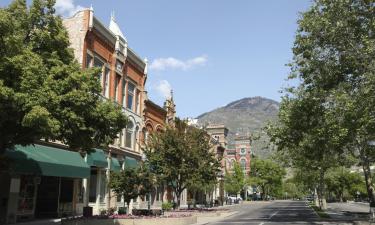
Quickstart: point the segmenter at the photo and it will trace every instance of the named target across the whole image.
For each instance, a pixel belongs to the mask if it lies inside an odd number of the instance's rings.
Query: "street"
[[[232,210],[239,211],[235,214],[222,220],[207,224],[211,225],[238,224],[260,225],[277,224],[346,224],[352,224],[338,221],[332,222],[325,222],[321,221],[312,209],[308,207],[304,201],[273,201],[271,202],[262,202],[246,203],[237,206],[233,206]]]

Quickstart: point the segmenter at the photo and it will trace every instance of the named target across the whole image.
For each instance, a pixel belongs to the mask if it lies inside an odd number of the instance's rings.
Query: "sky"
[[[79,9],[93,6],[95,16],[99,18],[104,24],[109,25],[111,11],[115,14],[116,20],[128,41],[128,45],[140,56],[149,60],[149,72],[146,86],[151,100],[161,106],[172,88],[178,116],[182,118],[195,117],[239,99],[247,97],[260,96],[280,101],[280,89],[288,84],[286,80],[290,69],[285,65],[292,60],[292,48],[298,20],[300,13],[308,9],[311,4],[311,0],[187,0],[183,1],[167,0],[57,0],[56,7],[58,13],[65,17],[72,15]],[[0,7],[9,4],[10,0],[0,0]]]

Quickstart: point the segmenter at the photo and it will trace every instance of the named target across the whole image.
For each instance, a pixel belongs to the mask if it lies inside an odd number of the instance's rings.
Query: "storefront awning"
[[[117,158],[111,158],[111,170],[117,172],[121,171],[121,166]]]
[[[98,149],[94,149],[88,154],[87,155],[87,164],[90,166],[94,166],[98,167],[107,168],[108,164],[106,157],[103,151],[104,150]]]
[[[138,168],[139,164],[137,160],[131,157],[127,157],[129,156],[125,157],[125,168],[134,168],[132,169]]]
[[[78,152],[74,152],[54,147],[40,145],[34,144],[36,145],[21,146],[17,145],[14,150],[8,150],[4,153],[11,161],[11,171],[20,174],[28,174],[40,176],[71,177],[69,178],[85,178],[90,176],[90,168]]]

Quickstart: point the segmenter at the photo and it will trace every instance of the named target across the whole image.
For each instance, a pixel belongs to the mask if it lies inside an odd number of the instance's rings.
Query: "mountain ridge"
[[[253,141],[253,153],[261,157],[266,158],[272,153],[272,149],[268,148],[269,138],[261,129],[266,125],[268,121],[276,121],[279,108],[279,103],[274,100],[259,96],[247,97],[237,100],[231,102],[226,105],[202,114],[197,117],[199,124],[206,125],[210,123],[223,124],[229,129],[228,139],[230,144],[233,143],[234,138],[237,134],[244,135],[250,135],[253,137],[259,136],[259,139]]]

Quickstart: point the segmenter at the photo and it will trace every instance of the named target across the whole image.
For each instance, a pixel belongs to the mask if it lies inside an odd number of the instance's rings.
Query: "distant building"
[[[207,133],[211,136],[213,145],[213,149],[212,149],[215,153],[217,158],[222,160],[221,161],[221,166],[220,170],[221,170],[217,177],[218,181],[218,183],[213,193],[212,194],[213,200],[218,200],[221,205],[224,201],[225,194],[224,187],[224,178],[223,180],[225,173],[225,152],[227,147],[228,141],[227,142],[228,129],[222,124],[211,124],[206,127]]]
[[[226,151],[225,159],[226,161],[226,168],[229,172],[230,171],[232,170],[235,162],[239,163],[239,164],[243,170],[246,174],[249,174],[250,170],[251,160],[252,151],[251,150],[251,137],[247,135],[241,136],[243,135],[237,135],[235,138],[234,142],[234,146],[230,146]]]

